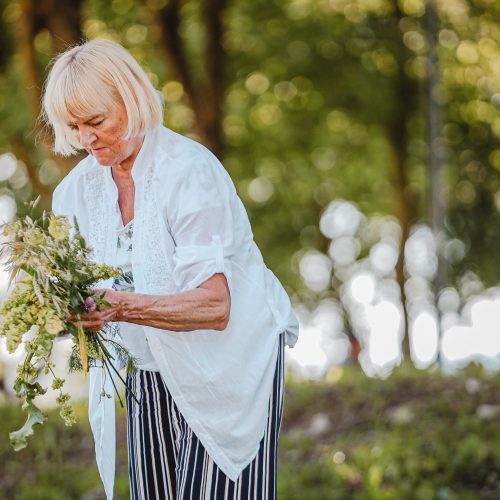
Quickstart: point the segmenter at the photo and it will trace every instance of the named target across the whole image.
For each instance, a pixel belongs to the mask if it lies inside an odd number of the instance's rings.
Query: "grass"
[[[488,375],[474,365],[453,376],[401,366],[387,380],[369,379],[356,367],[337,368],[322,382],[304,382],[289,379],[286,387],[285,412],[281,436],[278,491],[280,500],[401,500],[492,500],[500,497],[500,374]],[[95,464],[93,443],[84,406],[77,407],[79,424],[67,429],[55,413],[51,413],[47,424],[36,429],[27,449],[15,454],[8,445],[8,432],[22,423],[23,416],[16,406],[7,404],[0,408],[0,499],[12,500],[104,499],[104,495]],[[117,424],[117,475],[115,493],[118,500],[129,498],[128,486],[125,417],[124,410],[119,409]]]

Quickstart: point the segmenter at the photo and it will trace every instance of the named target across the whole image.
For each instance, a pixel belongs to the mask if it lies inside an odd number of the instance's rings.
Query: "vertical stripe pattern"
[[[139,405],[127,393],[127,428],[131,500],[275,500],[277,488],[277,449],[283,409],[284,371],[284,333],[279,337],[279,347],[272,391],[269,402],[268,422],[256,457],[242,472],[236,481],[230,480],[218,467],[208,454],[177,408],[159,372],[138,370],[127,376],[128,383],[139,400]]]

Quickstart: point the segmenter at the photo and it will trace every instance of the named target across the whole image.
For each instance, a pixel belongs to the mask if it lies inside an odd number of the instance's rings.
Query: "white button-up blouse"
[[[176,404],[187,422],[221,470],[234,481],[255,456],[265,429],[280,334],[284,332],[286,344],[292,348],[298,337],[298,324],[286,292],[273,273],[267,268],[255,243],[246,211],[227,172],[213,154],[201,145],[160,125],[147,133],[132,170],[135,187],[132,268],[136,293],[173,294],[195,288],[216,273],[224,273],[228,281],[231,298],[230,320],[225,331],[203,330],[177,332],[141,326],[160,372]],[[93,156],[87,156],[58,185],[53,196],[53,212],[77,218],[80,230],[92,250],[95,262],[112,264],[116,258],[116,229],[119,216],[118,193],[109,167],[101,166]],[[89,416],[95,442],[97,464],[108,498],[113,496],[115,461],[115,400],[100,396],[104,390],[113,395],[113,384],[101,366],[90,369]]]

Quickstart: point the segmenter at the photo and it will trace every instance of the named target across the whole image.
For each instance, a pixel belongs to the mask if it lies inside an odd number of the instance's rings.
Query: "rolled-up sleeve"
[[[231,257],[234,253],[235,239],[231,200],[234,188],[223,167],[215,158],[202,156],[197,162],[184,169],[175,185],[169,205],[169,224],[175,244],[173,274],[175,283],[181,292],[195,288],[215,274],[223,272],[231,287]]]

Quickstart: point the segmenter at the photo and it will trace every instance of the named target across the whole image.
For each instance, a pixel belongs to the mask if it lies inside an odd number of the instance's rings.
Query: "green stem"
[[[122,377],[119,372],[110,361],[109,364],[124,385],[129,394],[132,396],[137,403],[138,404],[140,404],[139,400],[137,398],[126,382]]]
[[[34,352],[30,352],[27,356],[24,362],[25,367],[26,365],[26,364],[30,363],[32,358],[33,358],[34,354]]]
[[[51,367],[47,358],[46,357],[42,357],[42,358],[45,362],[48,367],[49,371],[50,371],[54,378],[57,378],[56,374],[54,372]],[[59,389],[59,394],[61,395],[63,394],[62,389]]]
[[[96,333],[94,336],[97,342],[103,353],[106,357],[107,359],[111,359],[114,360],[114,358],[109,352],[100,336],[100,332],[96,332]]]
[[[100,333],[98,331],[95,336],[96,339],[106,359],[102,361],[108,369],[107,363],[111,367],[125,387],[127,392],[132,396],[135,401],[139,404],[139,402],[137,398],[126,382],[122,377],[118,370],[116,369],[111,361],[115,359],[109,352],[105,346],[103,341],[100,337]],[[115,389],[116,391],[116,386]]]
[[[113,377],[109,369],[108,363],[104,361],[103,364],[107,370],[112,383],[114,387],[115,392],[119,400],[120,404],[121,407],[124,408],[123,402],[120,396],[115,383],[113,379]]]

